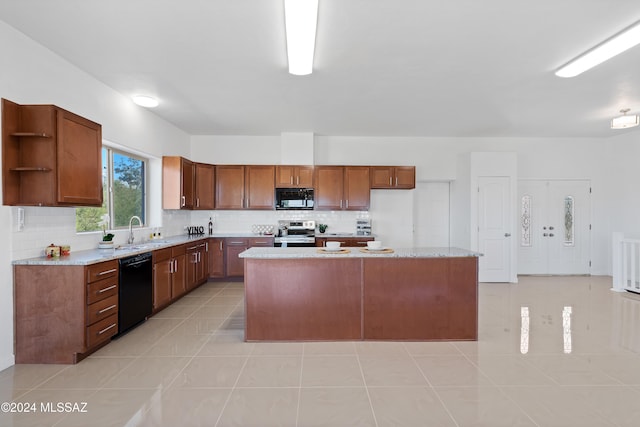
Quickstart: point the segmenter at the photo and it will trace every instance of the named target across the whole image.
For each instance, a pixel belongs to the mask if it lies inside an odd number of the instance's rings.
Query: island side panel
[[[477,257],[448,258],[364,258],[364,314],[364,339],[397,340],[477,340]]]
[[[318,258],[306,259],[245,259],[245,302],[246,314],[245,337],[246,341],[311,340],[362,340],[362,264],[360,259]]]
[[[85,352],[85,315],[86,299],[84,266],[39,266],[21,265],[14,267],[15,317],[15,360],[17,364],[38,363],[53,363],[70,364],[75,363],[76,353]]]

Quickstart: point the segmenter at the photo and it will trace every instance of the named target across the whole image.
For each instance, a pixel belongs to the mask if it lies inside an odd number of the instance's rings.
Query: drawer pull
[[[117,269],[110,269],[96,274],[97,277],[108,274],[112,273],[117,271]]]
[[[99,314],[99,315],[111,310],[117,307],[117,305],[115,304],[108,307],[98,311],[97,314]]]
[[[97,333],[97,335],[100,335],[117,326],[116,325],[115,323],[107,327]]]
[[[187,250],[193,250],[197,248],[197,246],[195,246],[187,248]]]
[[[111,286],[110,286],[106,288],[100,289],[102,290],[97,291],[98,294],[103,293],[112,289],[116,288],[117,285],[113,285]]]

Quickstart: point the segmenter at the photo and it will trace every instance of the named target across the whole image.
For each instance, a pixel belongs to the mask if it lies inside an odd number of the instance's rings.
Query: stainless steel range
[[[315,246],[315,234],[316,222],[313,220],[298,221],[282,220],[278,220],[278,233],[275,239],[275,247],[311,247]]]

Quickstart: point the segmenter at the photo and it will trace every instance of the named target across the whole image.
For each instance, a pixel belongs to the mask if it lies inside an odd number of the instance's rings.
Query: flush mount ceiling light
[[[624,114],[611,120],[611,129],[623,129],[638,126],[640,122],[638,115],[625,115],[631,110],[627,108],[619,111]]]
[[[574,77],[591,68],[623,52],[640,43],[640,20],[629,27],[571,61],[558,70],[555,74],[560,77]]]
[[[289,73],[296,75],[307,75],[312,73],[313,62],[317,22],[318,0],[284,0],[286,33],[288,62],[289,66]]]
[[[134,95],[132,98],[134,102],[135,103],[140,106],[149,108],[153,108],[158,106],[159,105],[159,101],[155,98],[149,96],[143,95]]]

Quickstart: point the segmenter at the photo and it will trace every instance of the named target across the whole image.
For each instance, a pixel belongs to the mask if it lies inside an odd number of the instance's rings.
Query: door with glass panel
[[[518,189],[519,215],[518,274],[571,275],[590,274],[590,182],[586,180],[520,180]]]

